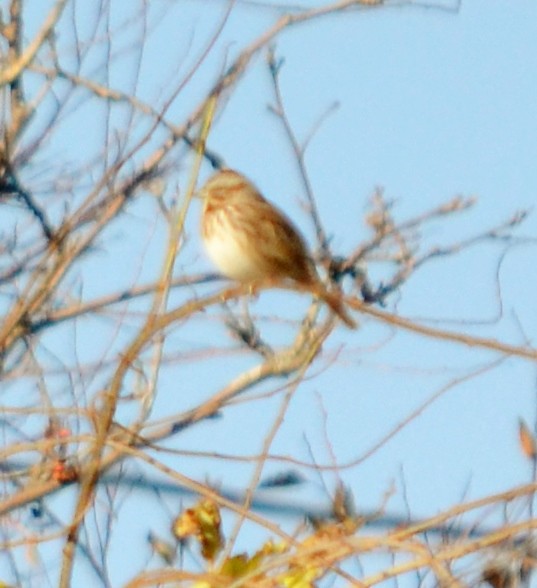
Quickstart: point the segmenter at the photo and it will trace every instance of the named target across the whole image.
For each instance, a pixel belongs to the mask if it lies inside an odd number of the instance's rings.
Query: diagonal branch
[[[58,0],[54,7],[50,11],[41,28],[22,54],[12,63],[0,71],[0,87],[13,82],[31,63],[44,42],[52,32],[58,21],[65,7],[67,0]]]

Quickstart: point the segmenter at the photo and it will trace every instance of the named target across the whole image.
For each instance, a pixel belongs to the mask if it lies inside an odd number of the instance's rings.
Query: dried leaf
[[[79,472],[77,467],[67,461],[60,459],[54,465],[52,469],[52,478],[57,482],[61,484],[70,484],[78,480],[79,476]]]
[[[535,460],[537,456],[537,449],[536,444],[535,437],[532,433],[529,428],[523,420],[519,418],[519,440],[521,449],[523,454],[529,459]]]
[[[150,532],[147,537],[149,543],[156,554],[168,565],[172,565],[175,559],[176,555],[176,547],[171,543],[160,538],[154,534]]]
[[[203,557],[207,560],[212,561],[223,546],[223,539],[221,533],[221,521],[219,509],[215,502],[209,500],[205,500],[198,503],[195,507],[188,509],[178,517],[173,523],[172,532],[180,541],[194,535],[200,544]]]

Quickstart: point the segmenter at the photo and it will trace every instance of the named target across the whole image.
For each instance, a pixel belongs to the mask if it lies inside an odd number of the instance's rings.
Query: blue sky
[[[396,199],[395,217],[401,220],[424,211],[458,194],[479,197],[474,210],[424,228],[423,247],[445,244],[482,231],[509,218],[517,209],[532,208],[537,187],[536,154],[537,107],[535,103],[536,10],[532,3],[464,2],[458,14],[401,8],[327,18],[289,31],[277,42],[277,51],[286,61],[280,78],[288,112],[297,136],[306,136],[317,119],[336,100],[341,106],[319,129],[306,159],[323,218],[338,251],[348,251],[367,235],[361,216],[375,186],[383,185],[387,197]],[[473,476],[476,495],[524,479],[527,467],[516,448],[516,416],[534,419],[533,367],[526,362],[510,359],[501,368],[451,392],[373,459],[370,466],[386,471],[384,482],[395,474],[398,463],[417,470],[415,490],[438,500],[438,479],[427,479],[427,471],[439,464],[447,479],[440,484],[448,502],[456,499],[466,477]],[[344,346],[341,360],[304,388],[323,392],[337,456],[343,459],[354,455],[436,389],[436,385],[492,359],[495,355],[399,333],[379,349],[367,351],[388,332],[366,320],[363,330],[351,334],[340,328],[327,347]],[[402,315],[436,319],[463,319],[447,327],[521,343],[524,338],[513,317],[516,312],[531,341],[535,321],[530,302],[536,277],[529,262],[534,254],[532,244],[512,249],[499,271],[504,315],[495,322],[499,309],[494,279],[502,246],[478,245],[453,259],[434,261],[419,271],[393,300]],[[262,55],[232,95],[208,142],[230,164],[252,177],[268,197],[287,209],[311,238],[312,230],[298,203],[301,195],[294,163],[277,122],[265,107],[272,100]],[[255,37],[259,21],[270,22],[270,13],[238,8],[219,41],[237,52],[242,39]],[[317,430],[315,396],[304,390],[299,396],[307,414],[312,415],[311,430]],[[531,217],[518,234],[532,238],[535,233],[535,219]],[[290,434],[300,444],[303,427],[286,421]],[[372,275],[381,270],[371,264]],[[500,454],[503,468],[497,469]]]
[[[537,189],[537,77],[537,9],[532,2],[474,2],[464,2],[457,14],[420,9],[398,8],[335,16],[288,30],[276,42],[276,53],[285,60],[281,75],[282,92],[292,125],[299,138],[304,137],[336,100],[340,107],[326,119],[312,141],[306,160],[322,217],[337,252],[349,252],[367,235],[362,219],[367,201],[376,185],[397,202],[394,213],[398,221],[420,213],[457,195],[478,197],[474,210],[424,227],[423,248],[451,243],[497,225],[520,209],[533,208]],[[514,359],[449,391],[362,465],[339,474],[354,491],[359,508],[377,508],[393,486],[397,489],[386,506],[388,512],[405,513],[405,499],[413,516],[429,516],[458,502],[465,493],[470,500],[529,481],[530,469],[517,446],[517,419],[535,420],[535,369],[530,363]],[[324,347],[327,359],[339,349],[339,357],[324,373],[299,387],[272,450],[308,460],[307,437],[317,461],[328,463],[327,438],[341,463],[361,455],[443,385],[495,359],[496,355],[389,330],[365,319],[362,330],[352,334],[341,327]],[[400,292],[388,301],[390,308],[406,316],[430,318],[436,325],[518,343],[534,338],[536,323],[533,300],[536,284],[535,243],[512,249],[499,270],[503,314],[501,319],[495,277],[503,246],[480,244],[456,257],[434,261],[416,273]],[[286,209],[312,239],[312,228],[300,205],[303,195],[293,159],[278,122],[266,108],[273,100],[264,58],[261,54],[233,93],[213,129],[209,143],[227,162],[252,178],[267,196]],[[260,431],[268,431],[279,402],[275,400],[230,411],[216,429],[210,423],[190,432],[178,444],[211,451],[216,433],[220,450],[255,452],[261,449]],[[236,7],[216,46],[235,54],[273,19],[271,12]],[[283,295],[267,293],[255,308],[279,315]],[[536,224],[533,215],[516,234],[534,239]],[[221,368],[224,380],[239,372],[228,360]],[[210,477],[229,479],[224,462]],[[307,492],[322,496],[313,473]],[[371,264],[371,276],[382,276],[385,268]],[[200,12],[194,38],[206,16]],[[213,58],[220,65],[223,56],[215,48]],[[266,467],[269,472],[283,467],[276,463]],[[217,390],[216,379],[206,385]]]
[[[305,160],[324,224],[337,254],[347,254],[369,236],[363,218],[374,189],[380,186],[394,203],[393,214],[399,222],[426,211],[458,195],[478,197],[477,205],[467,212],[427,224],[420,235],[422,249],[453,243],[497,226],[521,209],[533,209],[537,193],[537,6],[534,1],[467,0],[454,12],[421,7],[391,7],[333,15],[285,30],[275,41],[276,54],[284,60],[280,80],[287,113],[298,139],[306,138],[319,119],[337,102],[312,139]],[[337,474],[352,488],[358,508],[376,509],[393,489],[386,512],[424,518],[456,504],[464,495],[471,500],[530,481],[531,468],[518,449],[517,420],[520,416],[533,426],[536,419],[536,371],[529,361],[507,358],[501,365],[450,389],[366,461]],[[356,333],[338,327],[323,348],[323,354],[296,392],[271,451],[309,461],[310,449],[319,463],[331,463],[329,448],[341,464],[360,457],[439,389],[497,359],[496,354],[393,330],[365,317]],[[388,310],[441,327],[519,344],[535,342],[537,320],[535,311],[537,222],[533,213],[515,233],[519,239],[498,265],[506,244],[482,243],[449,258],[439,258],[420,269],[387,303]],[[304,195],[293,156],[278,119],[266,107],[275,102],[263,51],[221,106],[208,141],[208,146],[255,182],[267,197],[286,210],[313,244],[314,230],[304,210]],[[139,79],[134,83],[135,52],[126,54],[108,74],[110,86],[134,91],[157,108],[193,66],[228,6],[221,0],[153,2],[149,20],[151,34],[140,58]],[[257,361],[236,348],[219,322],[218,308],[172,332],[165,349],[171,359],[160,379],[154,417],[190,408]],[[163,244],[157,207],[149,197],[138,202],[103,237],[80,275],[72,278],[87,298],[159,275]],[[281,403],[281,394],[228,409],[220,420],[200,424],[170,442],[174,448],[250,455],[259,451]],[[275,21],[278,11],[237,2],[208,56],[170,107],[169,117],[180,124],[231,60]],[[82,161],[101,152],[105,129],[98,110],[89,102],[71,115],[61,134],[50,142],[44,163],[60,156]],[[288,293],[266,292],[251,307],[269,341],[289,341],[293,331],[282,323],[306,308],[308,300]],[[247,485],[254,465],[192,459],[180,462],[182,473],[237,488]],[[195,202],[187,220],[187,241],[176,265],[176,276],[211,270],[197,236],[200,207]],[[144,529],[167,530],[167,512],[156,511],[150,523],[134,516],[137,504],[133,500],[122,522],[135,552],[145,553]],[[184,193],[192,159],[178,155],[175,172],[167,177],[164,198]],[[304,500],[325,500],[315,472],[306,470],[309,481],[301,490]],[[118,337],[113,323],[104,325],[98,339],[119,347],[133,335],[128,331]],[[119,32],[113,45],[116,49],[139,37],[139,28]],[[368,270],[374,282],[390,272],[386,264],[370,262]],[[87,65],[86,76],[107,82],[97,60]],[[112,556],[111,576],[116,584],[129,577]],[[118,23],[128,16],[123,4],[116,4],[110,21]],[[251,546],[262,534],[241,535],[238,547]],[[112,115],[110,124],[122,132],[122,112]],[[277,461],[266,466],[267,475],[288,467]],[[121,553],[122,540],[115,538],[111,553]],[[101,356],[100,348],[90,345],[84,354]],[[274,390],[285,382],[277,380],[259,390]],[[212,171],[205,165],[199,178],[202,182]],[[486,523],[500,522],[500,509]],[[338,476],[326,474],[330,485]],[[85,337],[77,332],[79,347]]]

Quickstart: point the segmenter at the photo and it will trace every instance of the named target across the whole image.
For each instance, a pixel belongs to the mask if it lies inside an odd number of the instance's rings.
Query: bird
[[[201,220],[201,236],[210,259],[224,276],[243,284],[296,284],[298,289],[308,291],[323,300],[336,315],[350,328],[356,328],[357,324],[347,313],[340,292],[330,291],[320,278],[303,236],[286,214],[262,196],[256,186],[242,174],[229,168],[224,168],[212,175],[200,189],[199,194],[203,201],[203,210]]]

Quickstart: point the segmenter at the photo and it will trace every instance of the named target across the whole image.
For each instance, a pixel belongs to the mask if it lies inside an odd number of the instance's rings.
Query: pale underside
[[[261,210],[253,227],[244,217],[243,202],[233,203],[225,202],[221,210],[212,210],[209,221],[213,228],[204,232],[204,243],[209,256],[217,267],[226,277],[243,282],[266,280],[283,280],[288,279],[305,284],[317,283],[318,279],[313,263],[308,255],[306,246],[298,232],[283,214],[265,201],[260,200],[255,203]],[[241,224],[241,229],[237,230],[237,224]]]
[[[223,275],[229,278],[242,282],[249,282],[258,280],[264,277],[264,272],[253,256],[244,254],[244,246],[239,243],[233,234],[224,236],[219,232],[215,232],[211,237],[205,239],[205,247],[210,258]]]

